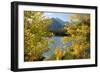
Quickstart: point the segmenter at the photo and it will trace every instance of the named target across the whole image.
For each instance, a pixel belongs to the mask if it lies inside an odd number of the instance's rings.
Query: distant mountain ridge
[[[51,18],[52,22],[48,27],[48,31],[50,31],[54,33],[56,36],[56,34],[59,35],[65,35],[64,27],[66,23],[67,24],[69,22],[66,22],[58,18]]]
[[[63,29],[64,27],[65,22],[62,20],[58,18],[51,18],[52,22],[51,26],[50,24],[48,28],[50,31],[54,31]]]

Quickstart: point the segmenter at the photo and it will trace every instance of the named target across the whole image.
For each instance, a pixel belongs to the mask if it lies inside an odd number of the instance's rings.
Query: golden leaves
[[[63,52],[62,52],[61,48],[56,48],[55,51],[56,60],[62,59],[60,58],[63,56]]]
[[[41,58],[42,56],[43,58],[42,53],[47,50],[48,50],[48,40],[46,40],[45,36],[52,36],[53,34],[51,32],[47,31],[46,27],[47,29],[47,27],[51,22],[52,21],[48,18],[44,17],[42,12],[39,12],[35,11],[37,12],[31,11],[24,11],[24,26],[25,24],[24,29],[24,42],[25,54],[29,55],[25,57],[29,57],[28,61],[40,60]],[[31,24],[30,22],[31,19]]]
[[[88,55],[86,54],[90,55],[90,53],[85,51],[86,49],[90,49],[90,36],[89,38],[90,34],[90,20],[89,22],[90,18],[90,15],[88,14],[74,14],[69,18],[71,18],[72,24],[70,24],[64,27],[64,28],[66,31],[66,33],[68,33],[72,36],[68,37],[64,37],[62,40],[62,42],[67,43],[65,42],[73,41],[73,42],[72,46],[64,48],[68,50],[66,50],[67,54],[69,51],[71,56],[71,53],[74,57],[75,58],[86,58],[88,57],[83,55]],[[67,55],[66,56],[67,58]]]

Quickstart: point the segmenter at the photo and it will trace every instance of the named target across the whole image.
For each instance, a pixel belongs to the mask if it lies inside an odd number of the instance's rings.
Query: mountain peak
[[[51,18],[52,22],[52,23],[53,24],[49,25],[48,30],[53,31],[60,30],[64,28],[64,26],[65,22],[62,20],[58,18]]]
[[[56,21],[61,24],[64,24],[65,22],[59,18],[50,18],[54,21]]]

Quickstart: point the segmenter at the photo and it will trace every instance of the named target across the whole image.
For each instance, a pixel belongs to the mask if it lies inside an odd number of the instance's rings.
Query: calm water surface
[[[71,46],[72,43],[70,42],[66,42],[64,45],[61,41],[61,40],[63,37],[56,36],[56,37],[49,38],[50,43],[49,41],[48,46],[49,49],[50,47],[50,51],[43,53],[43,56],[46,58],[48,58],[52,56],[55,50],[55,48],[59,47],[63,52],[64,50],[64,46]]]

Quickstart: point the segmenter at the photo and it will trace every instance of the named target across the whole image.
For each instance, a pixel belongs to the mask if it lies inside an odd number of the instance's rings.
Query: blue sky
[[[44,12],[44,15],[49,17],[50,18],[58,18],[64,21],[69,21],[69,16],[72,14],[68,13],[64,13],[52,12]]]

